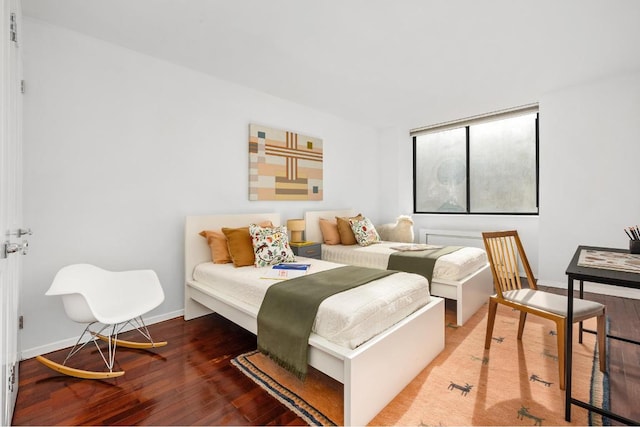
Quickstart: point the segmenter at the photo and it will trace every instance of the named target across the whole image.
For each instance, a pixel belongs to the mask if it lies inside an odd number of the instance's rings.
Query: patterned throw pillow
[[[370,220],[366,217],[362,217],[362,219],[352,218],[348,219],[355,237],[358,244],[362,246],[366,246],[370,245],[374,243],[380,242],[380,238],[374,226]]]
[[[291,262],[295,261],[295,257],[289,245],[286,226],[272,227],[262,227],[255,224],[250,224],[249,230],[252,241],[255,257],[254,266],[259,267],[274,265],[283,262]]]

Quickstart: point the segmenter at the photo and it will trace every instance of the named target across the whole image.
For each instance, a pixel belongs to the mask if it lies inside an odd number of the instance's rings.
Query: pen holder
[[[632,254],[640,254],[640,240],[630,240],[629,243],[629,252]]]

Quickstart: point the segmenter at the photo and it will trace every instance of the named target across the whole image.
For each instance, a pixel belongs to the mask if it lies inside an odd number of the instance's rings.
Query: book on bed
[[[284,280],[289,279],[306,275],[312,264],[296,263],[278,263],[280,264],[273,265],[263,277],[264,279]]]

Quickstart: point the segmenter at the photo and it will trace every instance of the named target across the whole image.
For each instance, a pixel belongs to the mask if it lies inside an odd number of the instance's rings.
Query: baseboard
[[[625,298],[640,299],[640,289],[636,289],[610,285],[605,285],[597,283],[585,282],[584,285],[584,291],[593,293]],[[567,282],[548,281],[538,280],[538,285],[563,289],[567,290]],[[574,284],[574,290],[579,290],[579,283],[576,281]]]
[[[74,337],[27,349],[22,349],[20,353],[20,360],[24,360],[32,358],[36,356],[48,353],[73,346],[78,339],[78,335]],[[143,317],[145,324],[150,325],[172,319],[178,317],[183,316],[185,310],[179,310],[172,312],[150,317]],[[132,329],[132,327],[123,329],[123,332]],[[84,327],[84,326],[79,328],[79,335]]]

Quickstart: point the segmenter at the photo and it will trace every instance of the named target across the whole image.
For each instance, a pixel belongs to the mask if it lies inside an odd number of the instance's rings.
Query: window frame
[[[528,216],[538,216],[540,212],[539,197],[540,188],[539,187],[540,178],[539,169],[539,112],[537,104],[479,116],[412,130],[411,131],[413,151],[413,214],[457,215]],[[534,113],[536,114],[535,121],[535,183],[536,189],[535,194],[536,212],[480,212],[482,211],[471,212],[470,150],[470,127],[478,124]],[[465,140],[466,150],[466,196],[465,211],[456,212],[418,211],[417,204],[417,137],[428,133],[433,133],[465,127],[466,142]]]

